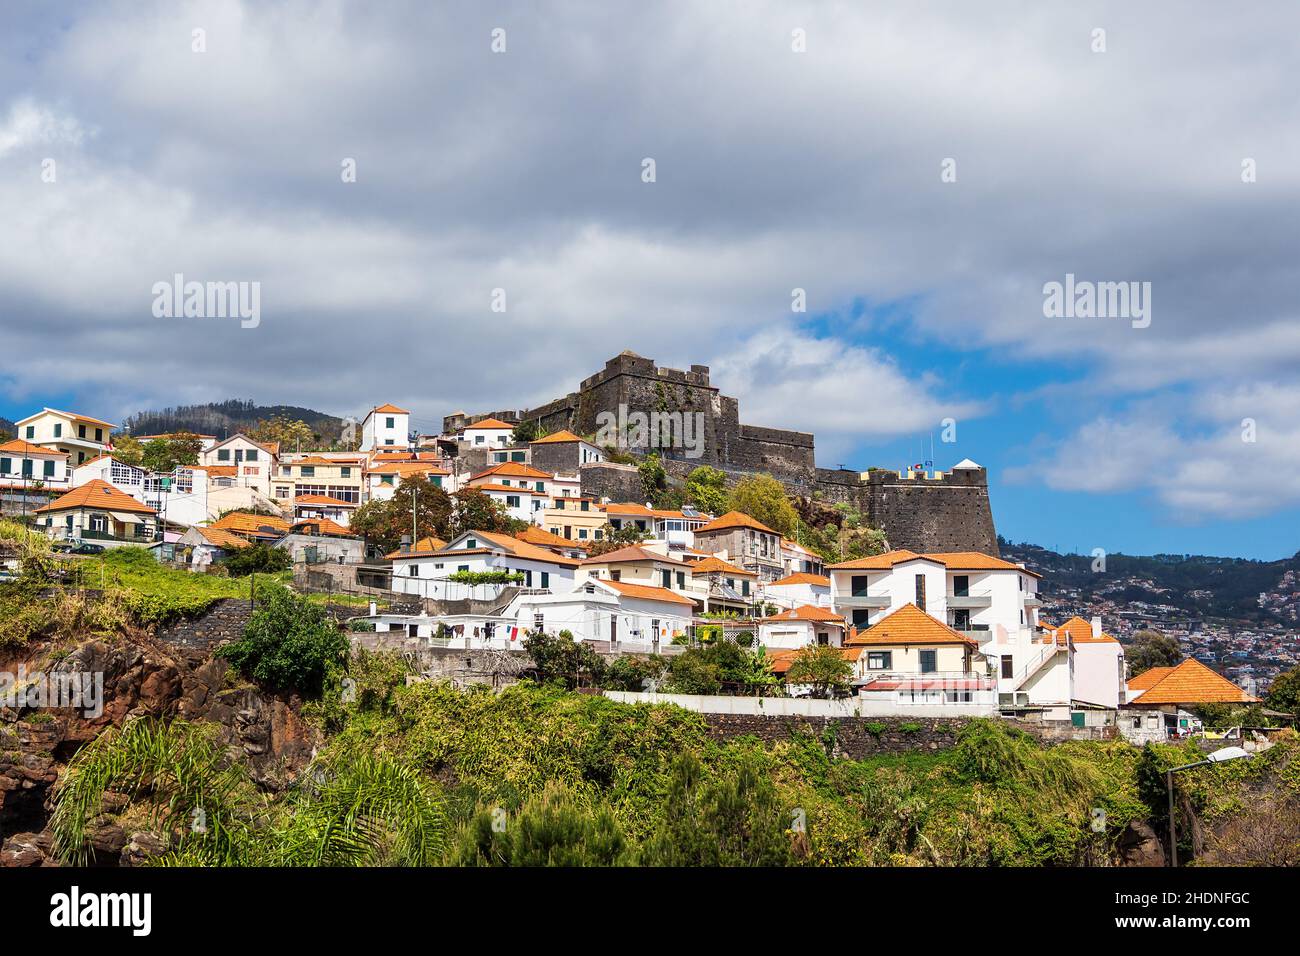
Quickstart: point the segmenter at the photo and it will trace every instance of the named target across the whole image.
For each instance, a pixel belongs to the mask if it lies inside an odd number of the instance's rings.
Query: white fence
[[[772,698],[736,696],[715,696],[616,691],[605,691],[604,695],[614,700],[625,703],[675,704],[685,709],[701,713],[733,714],[771,716],[843,718],[877,716],[923,717],[991,717],[997,714],[997,706],[985,703],[937,703],[917,704],[869,700],[858,697],[841,700],[824,700],[800,698]]]

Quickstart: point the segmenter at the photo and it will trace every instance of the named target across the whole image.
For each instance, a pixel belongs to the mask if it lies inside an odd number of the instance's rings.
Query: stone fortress
[[[974,551],[997,555],[997,541],[988,494],[986,469],[967,461],[947,472],[829,469],[816,467],[814,434],[741,423],[738,402],[711,384],[708,366],[692,365],[688,371],[657,367],[653,360],[625,351],[607,361],[604,369],[580,382],[578,390],[533,409],[445,416],[443,433],[454,434],[466,425],[490,417],[512,423],[535,421],[548,432],[566,429],[583,436],[595,436],[612,417],[640,414],[653,421],[676,421],[689,414],[704,432],[699,457],[688,457],[683,447],[663,446],[629,431],[624,449],[635,454],[657,451],[669,473],[680,480],[698,465],[710,465],[735,478],[767,472],[783,482],[792,493],[854,508],[870,525],[884,530],[890,546],[923,552]],[[603,486],[608,476],[591,475],[593,486]],[[584,492],[588,483],[584,465]]]

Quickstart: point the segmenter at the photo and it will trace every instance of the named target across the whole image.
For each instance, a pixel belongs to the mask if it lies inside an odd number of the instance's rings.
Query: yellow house
[[[563,538],[583,543],[604,539],[604,527],[609,520],[605,510],[594,498],[554,496],[550,500],[548,506],[542,509],[540,523],[548,532]]]
[[[155,540],[158,529],[157,516],[154,510],[102,480],[94,479],[65,494],[35,511],[37,521],[50,538],[70,540],[82,539],[110,547],[149,544]]]
[[[590,578],[662,588],[684,597],[703,602],[705,595],[704,589],[691,574],[691,567],[686,563],[645,547],[634,545],[583,560],[575,577],[575,587]]]
[[[355,507],[362,502],[365,483],[364,456],[328,457],[318,454],[306,454],[295,458],[283,458],[271,480],[271,496],[282,506],[291,505],[298,499],[303,497],[332,499]]]
[[[17,422],[17,437],[29,443],[52,449],[67,454],[69,469],[111,450],[110,432],[118,426],[102,420],[74,413],[46,407],[39,412]]]
[[[878,678],[969,675],[973,672],[978,646],[977,642],[942,623],[909,602],[885,617],[875,625],[848,638],[846,645],[863,647],[865,651],[858,660],[858,679],[868,685]]]

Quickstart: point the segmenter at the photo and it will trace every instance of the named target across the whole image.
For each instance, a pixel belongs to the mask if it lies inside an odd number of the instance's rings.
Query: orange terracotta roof
[[[295,496],[294,501],[294,506],[328,506],[350,508],[356,508],[356,504],[325,495],[310,494]]]
[[[691,567],[692,574],[703,574],[716,573],[731,574],[748,577],[758,577],[756,573],[740,568],[714,556],[710,556],[694,563]]]
[[[639,584],[629,582],[598,579],[601,584],[610,586],[623,595],[632,598],[637,598],[685,605],[694,607],[693,601],[668,589],[656,586]]]
[[[1132,678],[1127,681],[1127,689],[1132,690],[1145,690],[1149,689],[1165,677],[1174,669],[1171,665],[1162,667],[1153,667]]]
[[[632,545],[617,550],[586,558],[582,563],[586,565],[597,565],[611,563],[621,563],[647,561],[666,563],[685,567],[685,562],[667,556],[636,545]]]
[[[515,534],[516,538],[531,544],[543,547],[559,547],[585,551],[588,543],[565,538],[548,531],[536,525],[530,525],[528,529]]]
[[[763,619],[768,622],[782,622],[807,621],[831,623],[844,625],[845,621],[844,617],[836,614],[831,609],[810,605],[802,605],[796,608],[791,609]]]
[[[769,650],[764,651],[771,664],[772,672],[777,675],[782,675],[786,674],[797,657],[804,648]],[[865,649],[861,647],[850,647],[846,646],[838,649],[842,657],[855,663]]]
[[[1114,637],[1103,633],[1098,637],[1093,636],[1091,623],[1076,615],[1056,630],[1059,642],[1061,633],[1068,634],[1075,644],[1086,643],[1119,643]]]
[[[805,572],[796,572],[771,583],[768,587],[806,584],[807,585],[829,587],[831,582],[828,577]]]
[[[709,522],[696,530],[696,534],[727,530],[737,528],[748,528],[775,535],[775,531],[748,515],[738,511],[733,510]]]
[[[307,518],[295,522],[292,527],[294,531],[307,526],[316,526],[316,533],[323,536],[348,537],[358,537],[355,533],[343,526],[327,518]]]
[[[196,527],[197,532],[210,543],[220,548],[228,550],[251,546],[251,542],[223,529],[209,526],[210,527]]]
[[[482,539],[517,557],[556,564],[567,567],[576,567],[581,563],[577,560],[558,555],[546,549],[516,538],[508,534],[496,532],[474,531],[469,533]],[[460,551],[449,551],[448,554],[456,554]]]
[[[579,436],[568,430],[561,430],[535,440],[529,444],[539,444],[564,443],[586,441]]]
[[[94,508],[115,511],[154,515],[155,511],[108,483],[99,479],[94,479],[89,482],[64,494],[50,503],[35,510],[36,513],[60,511],[79,508]]]
[[[289,522],[279,517],[267,515],[261,515],[237,511],[226,514],[208,526],[241,534],[267,535],[265,529],[269,528],[273,533],[284,534],[290,530]]]
[[[507,462],[492,466],[472,476],[471,481],[487,476],[510,477],[521,477],[543,479],[550,479],[555,476],[551,473],[540,470],[520,462]]]
[[[482,491],[493,491],[519,495],[530,495],[537,496],[545,493],[527,487],[511,486],[488,482],[477,484],[471,484],[467,487]]]
[[[485,430],[512,430],[515,426],[494,418],[487,418],[465,427],[465,431],[478,429]]]
[[[368,474],[392,474],[406,476],[414,474],[426,474],[449,475],[449,471],[431,462],[419,461],[400,461],[398,462],[387,462],[375,465],[368,469]]]
[[[13,439],[0,445],[0,452],[5,452],[22,455],[38,455],[48,457],[68,457],[68,453],[32,444],[22,439]],[[92,460],[105,456],[101,455]],[[90,463],[86,462],[82,465]]]
[[[1248,702],[1257,700],[1238,686],[1195,659],[1190,657],[1173,668],[1131,702],[1140,706],[1162,704],[1197,704],[1235,702]]]
[[[62,410],[47,407],[43,407],[41,411],[19,420],[14,424],[22,425],[46,413],[50,413],[75,420],[106,427],[110,429],[118,427],[117,425],[88,416]]]
[[[816,553],[799,543],[783,537],[780,542],[783,547],[791,549],[797,549],[803,552],[811,555]]]
[[[391,404],[385,404],[375,407],[372,411],[374,412],[388,414],[410,414],[409,411]]]
[[[850,637],[849,643],[857,645],[907,645],[960,644],[972,647],[978,646],[975,641],[964,636],[921,610],[914,603],[908,603],[892,612],[874,625]]]
[[[920,559],[942,564],[949,570],[1016,570],[1037,577],[1041,575],[999,558],[975,552],[919,553],[903,549],[830,565],[831,570],[888,570],[900,563]]]
[[[631,515],[649,518],[654,516],[653,510],[641,504],[624,502],[624,503],[609,502],[603,506],[607,514],[626,515]]]
[[[211,477],[224,477],[237,475],[238,466],[233,465],[225,466],[211,465],[209,466],[194,466],[206,472]]]
[[[386,560],[398,557],[407,557],[418,554],[429,554],[440,552],[446,548],[448,542],[436,537],[426,537],[418,540],[414,548],[409,551],[404,552],[400,549],[385,555]]]
[[[324,458],[318,455],[308,455],[308,456],[283,463],[290,467],[306,465],[311,466],[321,465],[332,466],[345,466],[349,465],[354,461],[359,461],[362,459],[352,459],[344,460]]]

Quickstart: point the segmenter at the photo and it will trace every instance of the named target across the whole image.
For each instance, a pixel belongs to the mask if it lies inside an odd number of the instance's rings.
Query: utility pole
[[[412,483],[412,547],[413,551],[418,549],[417,513],[418,499],[418,487],[414,481]]]

